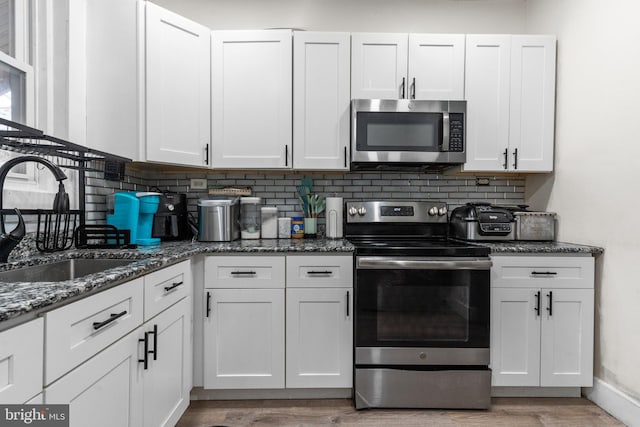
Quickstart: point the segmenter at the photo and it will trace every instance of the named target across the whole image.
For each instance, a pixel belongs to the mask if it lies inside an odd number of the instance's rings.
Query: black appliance
[[[513,210],[507,208],[495,206],[485,202],[471,202],[463,206],[455,208],[451,213],[450,225],[451,229],[451,236],[460,239],[475,241],[509,241],[515,239],[515,231]]]
[[[446,204],[441,202],[413,201],[370,201],[366,202],[347,202],[345,208],[345,235],[355,245],[355,305],[354,316],[355,358],[354,401],[357,409],[373,407],[451,408],[487,408],[490,404],[491,372],[489,368],[490,318],[490,268],[489,249],[483,246],[452,241],[447,238],[448,225]]]
[[[189,226],[187,210],[187,201],[186,194],[182,193],[162,193],[160,196],[160,201],[157,212],[154,216],[152,231],[152,237],[157,237],[164,241],[181,240],[191,239],[193,235]]]

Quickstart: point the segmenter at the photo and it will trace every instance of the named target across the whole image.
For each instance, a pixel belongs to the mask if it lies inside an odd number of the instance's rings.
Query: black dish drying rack
[[[78,171],[78,203],[79,209],[61,213],[43,209],[25,209],[20,212],[25,215],[37,215],[36,247],[39,251],[50,252],[69,249],[76,240],[83,247],[118,247],[129,246],[128,236],[121,232],[114,235],[113,230],[105,228],[100,236],[96,235],[96,230],[85,224],[85,215],[86,203],[85,199],[86,171],[95,171],[104,173],[105,179],[122,180],[124,175],[124,167],[131,159],[96,150],[45,134],[41,131],[0,117],[0,149],[24,155],[36,155],[47,159],[60,167]],[[4,216],[14,214],[14,209],[5,209],[0,205],[1,221]],[[91,234],[91,239],[87,233]]]

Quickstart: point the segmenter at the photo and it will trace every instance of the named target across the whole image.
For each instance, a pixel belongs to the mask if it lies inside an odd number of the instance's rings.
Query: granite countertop
[[[594,255],[603,253],[604,249],[600,247],[561,242],[540,242],[518,241],[508,241],[504,242],[478,242],[478,244],[489,247],[492,254],[506,254],[523,253],[546,254],[590,254]]]
[[[343,239],[319,239],[274,239],[238,240],[231,242],[194,242],[188,241],[166,242],[156,246],[142,247],[135,249],[76,249],[47,254],[39,254],[15,253],[11,262],[0,266],[0,271],[9,270],[28,266],[44,264],[75,258],[98,258],[129,259],[133,262],[124,266],[62,282],[0,282],[0,330],[30,320],[39,314],[80,298],[108,288],[199,254],[232,253],[351,253],[355,249],[351,243]]]
[[[91,274],[77,279],[59,282],[0,282],[0,330],[29,320],[44,312],[156,270],[200,254],[233,253],[352,253],[355,247],[345,239],[274,239],[238,240],[231,242],[193,242],[189,241],[165,242],[160,245],[133,249],[75,249],[49,254],[29,253],[22,250],[14,251],[11,262],[0,266],[0,271],[76,258],[97,258],[130,259],[132,263],[99,273]],[[489,247],[492,254],[529,253],[546,254],[562,253],[577,254],[602,254],[603,248],[559,242],[477,242],[477,244]]]

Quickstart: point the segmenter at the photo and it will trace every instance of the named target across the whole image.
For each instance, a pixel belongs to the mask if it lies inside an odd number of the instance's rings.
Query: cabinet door
[[[295,289],[291,288],[286,290],[286,311],[287,315],[286,332],[286,388],[293,388],[352,387],[352,345],[353,341],[352,330],[352,288],[323,288]]]
[[[467,160],[464,166],[464,170],[481,171],[505,171],[510,163],[507,158],[509,145],[510,83],[511,51],[511,35],[467,35],[466,40],[465,93],[467,101],[466,129],[467,141]]]
[[[284,335],[284,289],[214,289],[206,291],[205,296],[209,308],[204,327],[204,389],[267,389],[284,388],[284,366],[285,362],[284,353],[285,344]]]
[[[191,384],[192,366],[191,311],[190,298],[184,298],[179,302],[163,312],[145,324],[143,328],[145,332],[155,332],[148,337],[150,348],[156,352],[148,355],[148,370],[142,370],[144,379],[144,427],[174,426],[189,405]]]
[[[30,399],[42,391],[43,382],[44,324],[43,318],[39,318],[0,333],[0,401],[4,404],[21,404]]]
[[[409,88],[408,98],[432,100],[464,100],[464,94],[465,36],[461,34],[409,34],[408,84]]]
[[[554,36],[542,36],[528,35],[526,36],[513,36],[511,47],[511,82],[509,136],[510,164],[508,168],[523,172],[550,172],[553,168],[553,153],[554,131],[556,40]]]
[[[538,308],[538,289],[530,288],[491,288],[491,354],[492,386],[538,386],[540,379],[540,318],[535,309]]]
[[[142,412],[143,393],[142,378],[138,374],[138,346],[142,355],[142,346],[138,341],[141,329],[131,333],[54,383],[45,389],[45,404],[70,404],[70,427],[114,427],[138,427],[143,425]]]
[[[591,387],[593,380],[593,343],[594,321],[594,289],[542,289],[544,310],[542,316],[541,347],[541,386],[572,386]]]
[[[147,1],[146,6],[146,150],[148,161],[198,166],[208,164],[205,155],[210,139],[210,30],[205,27],[155,5]]]
[[[353,33],[351,39],[352,48],[351,53],[351,93],[353,99],[401,99],[408,97],[407,66],[407,52],[408,35],[403,33]]]
[[[293,133],[294,149],[294,169],[329,170],[347,170],[349,165],[348,152],[350,138],[350,40],[348,33],[295,32],[294,41]]]
[[[213,31],[212,38],[212,163],[215,168],[291,168],[292,114],[292,36],[289,30],[265,30],[261,31]]]

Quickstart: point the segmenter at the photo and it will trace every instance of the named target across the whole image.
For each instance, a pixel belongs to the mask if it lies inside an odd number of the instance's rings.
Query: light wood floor
[[[356,411],[350,400],[344,399],[312,400],[257,400],[235,401],[192,401],[190,406],[178,423],[176,427],[249,426],[371,426],[380,427],[435,426],[482,426],[527,427],[531,426],[580,427],[623,426],[623,424],[586,399],[580,398],[493,398],[491,409],[487,411],[469,410],[389,410],[377,409]]]

